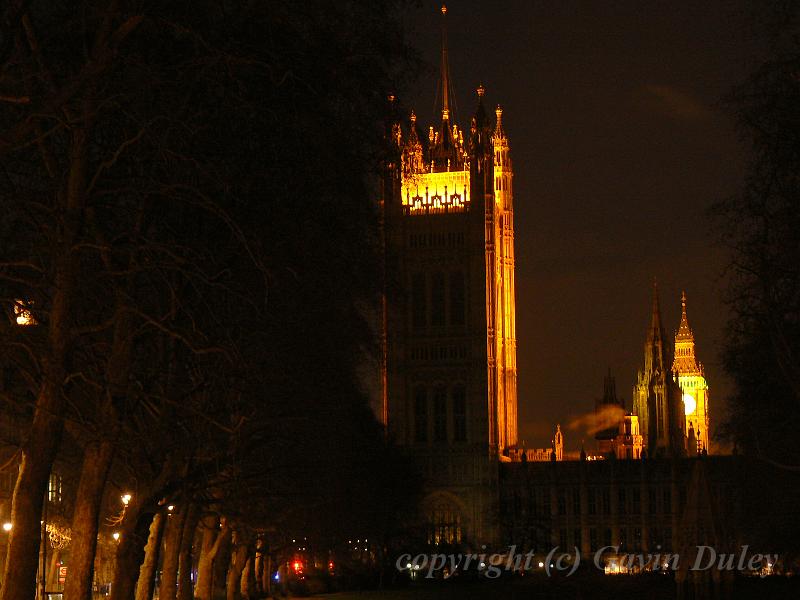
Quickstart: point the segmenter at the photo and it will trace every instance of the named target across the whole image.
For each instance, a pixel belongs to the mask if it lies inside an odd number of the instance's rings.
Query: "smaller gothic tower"
[[[661,321],[657,286],[654,282],[651,319],[644,348],[643,368],[638,372],[637,381],[633,390],[633,402],[634,412],[638,417],[640,429],[648,455],[652,457],[662,455],[685,456],[685,429],[681,399],[681,390],[670,367],[672,363],[671,348],[666,339]]]
[[[607,454],[612,451],[613,446],[613,442],[618,433],[619,425],[619,420],[624,416],[624,402],[617,397],[615,379],[609,367],[608,373],[604,379],[604,390],[603,397],[595,400],[595,418],[599,428],[602,424],[609,423],[608,427],[598,430],[595,436],[598,446],[598,452],[601,454]]]
[[[685,427],[687,432],[691,431],[694,435],[696,448],[689,448],[690,455],[696,453],[709,452],[709,423],[708,400],[708,386],[704,376],[703,365],[696,360],[694,334],[688,323],[686,304],[686,295],[683,291],[681,300],[682,310],[681,321],[675,337],[675,353],[672,368],[672,372],[682,391],[682,403],[686,419]],[[690,436],[689,443],[693,442]]]

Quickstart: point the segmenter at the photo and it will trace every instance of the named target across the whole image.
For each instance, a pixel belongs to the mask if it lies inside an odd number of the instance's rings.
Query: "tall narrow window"
[[[426,324],[427,303],[426,302],[425,275],[422,273],[415,273],[412,278],[412,325],[416,328],[423,328]]]
[[[428,418],[427,395],[426,389],[422,387],[418,387],[415,391],[414,404],[414,437],[416,442],[427,442]]]
[[[465,322],[465,292],[464,277],[462,272],[457,271],[450,274],[450,324],[456,326],[462,326]]]
[[[62,480],[60,475],[56,473],[51,473],[48,486],[48,500],[53,503],[60,503],[62,499]]]
[[[443,387],[437,387],[434,393],[434,440],[437,442],[447,442],[447,400],[446,389]]]
[[[431,299],[431,325],[436,326],[443,326],[445,323],[445,281],[443,273],[438,272],[433,274],[432,278]]]
[[[456,386],[453,390],[452,394],[453,430],[453,438],[455,442],[464,442],[467,440],[466,413],[466,399],[465,388],[462,386]]]

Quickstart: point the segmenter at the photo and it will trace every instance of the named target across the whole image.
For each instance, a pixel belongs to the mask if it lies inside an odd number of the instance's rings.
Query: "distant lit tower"
[[[639,370],[636,383],[633,390],[633,402],[634,414],[638,417],[640,430],[648,456],[683,456],[686,452],[685,420],[681,398],[681,391],[670,367],[672,363],[671,344],[667,342],[661,322],[657,285],[654,283],[651,319],[644,348],[644,366]]]
[[[624,402],[617,397],[615,379],[609,367],[608,373],[604,380],[604,393],[602,398],[598,398],[595,402],[595,417],[598,428],[600,423],[607,424],[605,428],[597,431],[595,435],[599,453],[604,455],[610,453],[613,449],[613,441],[618,434],[619,422],[624,414]]]
[[[421,467],[426,479],[425,509],[430,520],[430,543],[457,543],[463,540],[491,541],[495,529],[497,465],[517,443],[517,380],[515,319],[513,195],[510,151],[499,105],[491,119],[484,106],[484,87],[477,89],[477,105],[467,133],[458,126],[449,71],[445,20],[447,9],[443,7],[441,74],[437,103],[439,122],[421,136],[414,112],[407,121],[394,113],[387,128],[390,155],[385,165],[382,201],[386,283],[384,318],[384,415],[389,433]]]
[[[694,335],[688,323],[686,307],[686,295],[683,291],[681,300],[682,310],[681,321],[675,337],[675,350],[672,370],[682,390],[682,397],[686,421],[685,426],[687,432],[693,431],[697,446],[697,452],[710,451],[709,436],[708,386],[705,378],[702,364],[696,360]]]

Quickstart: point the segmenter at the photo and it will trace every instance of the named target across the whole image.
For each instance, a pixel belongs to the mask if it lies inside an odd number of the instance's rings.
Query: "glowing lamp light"
[[[174,505],[169,505],[167,508],[168,511],[171,512],[175,509]]]
[[[22,326],[26,326],[35,325],[36,323],[30,312],[21,301],[16,301],[14,305],[14,312],[16,324]]]
[[[132,496],[129,492],[121,496],[121,498],[123,505],[127,506],[132,498]]]
[[[13,528],[13,524],[10,522],[7,522],[3,523],[3,530],[7,532],[8,532]]]
[[[544,567],[544,563],[540,561],[538,564],[539,569]]]
[[[293,564],[293,568],[296,573],[300,573],[302,570],[302,563],[299,561],[295,561]]]
[[[115,541],[119,541],[120,537],[120,533],[118,532],[114,532],[112,535],[112,536]]]
[[[689,415],[695,412],[696,406],[696,402],[693,396],[689,394],[684,394],[683,397],[684,407],[685,411],[685,415]]]

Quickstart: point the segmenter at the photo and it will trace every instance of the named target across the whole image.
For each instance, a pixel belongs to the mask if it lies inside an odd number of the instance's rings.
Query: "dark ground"
[[[660,575],[638,577],[597,575],[568,578],[529,577],[525,579],[503,580],[456,583],[436,581],[413,585],[401,590],[346,592],[316,596],[320,600],[439,600],[479,600],[501,598],[511,600],[571,600],[585,599],[600,600],[604,599],[671,600],[677,597],[674,581],[671,577]],[[763,580],[743,577],[735,580],[730,595],[726,597],[732,600],[795,600],[800,598],[800,578],[767,578]]]

